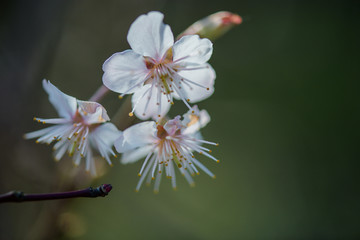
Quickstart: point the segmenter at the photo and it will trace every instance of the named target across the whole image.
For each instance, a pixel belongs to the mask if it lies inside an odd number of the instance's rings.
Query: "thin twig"
[[[103,184],[95,189],[91,187],[86,189],[75,191],[55,193],[35,194],[25,194],[19,191],[14,191],[4,194],[0,195],[0,203],[11,202],[37,201],[46,200],[53,200],[70,198],[83,197],[93,198],[98,197],[105,197],[111,191],[112,187],[110,184]]]
[[[109,89],[103,85],[101,85],[89,100],[89,101],[98,102],[109,92]]]

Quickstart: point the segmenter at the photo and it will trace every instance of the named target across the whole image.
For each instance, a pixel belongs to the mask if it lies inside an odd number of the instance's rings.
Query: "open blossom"
[[[107,162],[111,165],[110,155],[116,156],[112,148],[114,142],[122,133],[111,123],[105,123],[110,120],[106,111],[100,103],[85,101],[80,101],[73,97],[67,95],[62,92],[47,80],[43,80],[43,87],[48,94],[50,101],[57,111],[60,118],[45,119],[41,118],[34,118],[34,120],[44,124],[54,124],[54,126],[48,127],[40,130],[25,134],[24,137],[28,139],[37,138],[36,142],[49,144],[54,141],[57,141],[53,147],[55,160],[60,160],[67,151],[69,156],[73,156],[74,165],[79,165],[82,158],[86,158],[86,170],[91,172],[92,175],[96,175],[95,166],[92,149],[96,149]]]
[[[162,125],[157,125],[152,121],[143,122],[133,126],[125,130],[119,139],[115,141],[115,147],[118,152],[123,153],[121,162],[125,164],[133,162],[145,157],[145,160],[139,172],[140,179],[136,188],[137,192],[138,191],[146,177],[149,184],[151,180],[155,180],[154,192],[158,192],[159,188],[161,177],[164,174],[171,179],[173,188],[176,188],[176,183],[175,168],[177,168],[186,179],[190,185],[195,185],[191,175],[199,174],[198,168],[214,178],[216,176],[204,166],[200,161],[195,158],[194,152],[198,152],[217,162],[220,162],[210,154],[211,150],[200,145],[207,144],[216,146],[219,144],[203,140],[198,130],[203,127],[210,121],[210,117],[205,110],[199,111],[196,105],[192,110],[185,114],[183,120],[178,116]]]
[[[146,15],[139,16],[130,27],[127,38],[132,50],[128,50],[118,53],[113,54],[110,58],[106,60],[103,66],[104,73],[103,78],[103,82],[106,87],[116,92],[121,93],[120,98],[124,95],[134,93],[132,97],[133,111],[128,115],[132,116],[134,112],[141,119],[147,119],[151,117],[155,119],[165,115],[173,102],[173,98],[181,99],[190,110],[191,108],[188,103],[198,102],[209,97],[213,93],[214,89],[215,72],[207,62],[210,58],[212,53],[212,44],[210,40],[206,39],[201,39],[196,35],[185,36],[174,43],[174,38],[170,27],[162,22],[163,18],[163,14],[156,12],[151,12]]]

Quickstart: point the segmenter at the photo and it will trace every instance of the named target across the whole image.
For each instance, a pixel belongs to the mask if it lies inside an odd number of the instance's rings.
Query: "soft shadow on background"
[[[157,9],[165,14],[165,23],[170,24],[175,36],[195,21],[217,11],[226,10],[241,14],[243,23],[215,42],[213,55],[210,61],[217,74],[215,95],[197,105],[208,110],[213,120],[202,132],[206,139],[221,143],[212,153],[222,161],[217,164],[205,158],[200,158],[218,177],[214,180],[203,174],[195,178],[196,188],[191,188],[179,175],[177,192],[171,189],[170,182],[164,179],[159,194],[154,195],[151,187],[143,187],[139,193],[134,192],[141,163],[122,165],[114,158],[114,167],[103,166],[106,172],[91,184],[111,183],[114,189],[107,198],[40,203],[4,204],[0,206],[0,239],[253,239],[360,239],[359,217],[360,213],[359,170],[359,84],[359,54],[360,4],[356,1],[191,1],[187,0],[81,1],[18,1],[0,3],[1,150],[0,171],[0,193],[18,189],[27,192],[44,192],[58,190],[64,177],[58,168],[72,169],[71,161],[67,158],[56,164],[52,159],[50,147],[21,139],[23,134],[41,128],[31,119],[35,116],[48,118],[56,115],[41,86],[42,78],[49,79],[65,93],[86,101],[101,84],[103,62],[112,54],[129,48],[126,39],[128,28],[138,15]],[[111,117],[122,103],[112,92],[102,102]],[[72,174],[66,178],[79,188],[89,187]],[[181,114],[186,111],[182,103],[177,102],[169,115]],[[77,172],[83,172],[83,165]]]

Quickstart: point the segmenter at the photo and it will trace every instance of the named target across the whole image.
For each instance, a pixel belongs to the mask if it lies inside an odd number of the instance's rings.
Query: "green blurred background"
[[[1,128],[0,191],[21,190],[25,192],[43,192],[86,187],[103,183],[111,183],[114,188],[108,197],[104,198],[0,205],[0,239],[356,239],[360,239],[359,142],[359,53],[360,5],[358,1],[239,1],[191,0],[77,1],[33,1],[17,0],[0,3],[0,30]],[[82,175],[83,167],[73,171],[70,159],[64,159],[58,164],[52,160],[50,147],[22,139],[22,134],[42,127],[31,120],[35,116],[49,118],[57,115],[41,86],[42,78],[49,79],[64,92],[80,99],[88,99],[101,84],[103,62],[112,54],[129,48],[126,37],[129,26],[137,16],[152,10],[159,10],[165,14],[165,21],[177,35],[197,20],[220,10],[227,10],[243,16],[243,23],[215,42],[213,55],[210,61],[217,74],[215,95],[197,105],[208,110],[213,120],[202,132],[205,139],[221,143],[212,153],[222,161],[219,165],[206,158],[199,159],[218,176],[215,181],[205,174],[195,177],[196,187],[190,188],[178,173],[178,191],[173,191],[168,180],[163,178],[159,194],[153,194],[152,187],[143,187],[139,193],[133,192],[138,180],[137,173],[142,163],[122,165],[114,158],[114,168],[104,166],[104,174],[92,182]],[[112,92],[102,102],[111,117],[122,103]],[[169,115],[183,114],[186,110],[182,103],[176,102]]]

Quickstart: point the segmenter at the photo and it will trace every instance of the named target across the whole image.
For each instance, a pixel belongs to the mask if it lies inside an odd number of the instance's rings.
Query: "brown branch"
[[[110,184],[103,184],[95,189],[91,187],[81,190],[66,192],[55,193],[35,194],[25,194],[19,191],[12,191],[8,193],[0,195],[0,203],[11,202],[37,201],[48,200],[53,200],[71,198],[84,197],[91,198],[100,197],[105,197],[111,191],[112,187]]]

